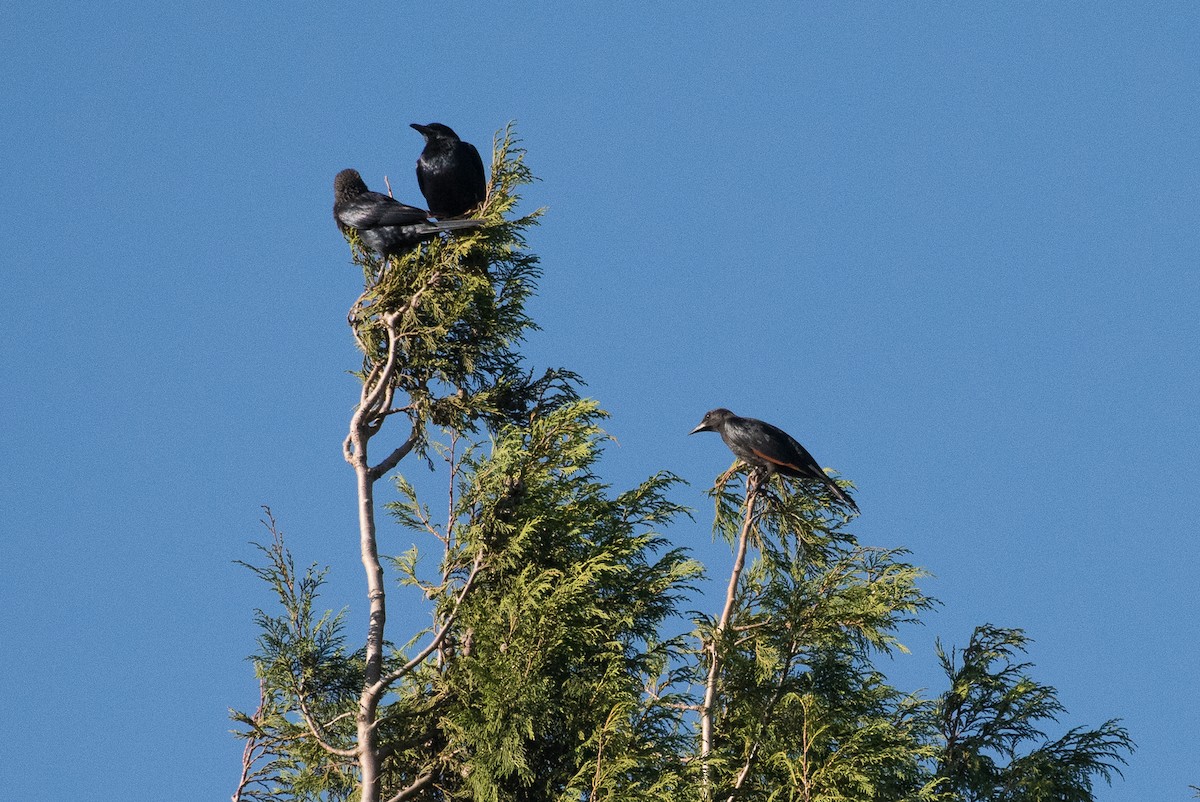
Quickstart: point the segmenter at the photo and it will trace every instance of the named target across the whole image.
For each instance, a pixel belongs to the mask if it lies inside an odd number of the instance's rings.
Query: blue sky
[[[576,9],[548,3],[331,6],[113,2],[84,9],[9,5],[0,14],[7,78],[0,87],[6,162],[0,221],[3,444],[0,681],[6,692],[0,786],[17,800],[225,799],[235,784],[241,748],[227,733],[226,707],[254,707],[252,610],[270,599],[235,559],[252,559],[261,505],[271,505],[299,561],[331,565],[328,606],[348,606],[356,638],[363,619],[352,475],[339,450],[357,393],[348,371],[359,363],[344,315],[362,287],[330,215],[332,176],[345,166],[419,204],[413,167],[422,140],[407,124],[440,120],[483,148],[502,125],[515,119],[537,176],[525,204],[549,209],[530,241],[546,272],[531,310],[542,327],[526,348],[531,367],[569,366],[612,414],[604,476],[619,488],[666,468],[692,483],[677,494],[698,516],[666,533],[708,563],[717,586],[730,557],[711,541],[704,490],[730,460],[716,436],[685,437],[707,409],[718,405],[780,425],[857,485],[862,541],[911,549],[941,607],[904,636],[914,652],[887,665],[901,687],[940,689],[932,642],[961,645],[980,622],[1026,629],[1037,679],[1057,686],[1070,713],[1058,730],[1120,716],[1139,745],[1123,780],[1098,799],[1183,800],[1200,780],[1196,556],[1200,224],[1200,7],[1190,3],[834,4],[610,4]],[[400,553],[413,538],[385,527],[381,548]]]

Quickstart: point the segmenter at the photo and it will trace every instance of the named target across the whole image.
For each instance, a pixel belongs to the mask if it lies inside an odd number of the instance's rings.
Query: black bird
[[[698,426],[688,434],[716,430],[735,455],[767,475],[777,472],[793,477],[822,482],[836,498],[857,512],[858,508],[854,501],[828,477],[808,451],[799,443],[784,431],[761,420],[739,417],[727,409],[719,408],[707,412]]]
[[[424,136],[426,144],[417,162],[416,172],[419,186],[433,216],[439,219],[463,216],[481,204],[486,196],[486,175],[480,154],[474,146],[461,140],[449,127],[439,123],[424,125],[413,123],[412,127]]]
[[[334,179],[334,219],[344,233],[348,228],[357,231],[360,239],[365,246],[382,257],[400,255],[424,241],[431,239],[441,232],[476,227],[483,223],[477,220],[430,222],[428,211],[399,202],[386,195],[369,190],[356,169],[344,169]]]

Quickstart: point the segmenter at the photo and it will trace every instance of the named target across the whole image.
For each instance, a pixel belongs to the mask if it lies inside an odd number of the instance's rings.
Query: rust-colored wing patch
[[[752,453],[769,463],[789,468],[798,472],[803,472],[800,468],[795,465],[773,457],[757,449],[751,448]]]

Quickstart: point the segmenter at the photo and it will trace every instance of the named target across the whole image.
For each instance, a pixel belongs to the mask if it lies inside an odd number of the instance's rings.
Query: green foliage
[[[901,559],[905,552],[859,546],[827,499],[795,491],[792,484],[776,476],[754,518],[754,539],[760,550],[737,588],[733,617],[717,643],[721,666],[720,692],[714,716],[717,736],[711,761],[714,794],[724,799],[740,781],[740,793],[748,798],[821,800],[930,799],[933,785],[922,780],[922,762],[932,758],[925,703],[890,688],[871,664],[872,654],[902,649],[894,631],[933,603],[915,585],[925,573]],[[728,535],[740,530],[743,513],[725,482],[712,490],[717,503],[716,529]],[[707,644],[717,634],[715,618],[700,622],[699,638]]]
[[[951,686],[938,702],[938,724],[943,745],[936,773],[960,799],[1024,802],[1092,800],[1093,779],[1098,776],[1110,783],[1134,746],[1126,730],[1112,719],[1093,731],[1076,727],[1055,741],[1047,741],[1041,723],[1055,720],[1065,711],[1054,688],[1036,682],[1027,675],[1030,663],[1012,661],[1017,652],[1025,652],[1028,639],[1021,630],[998,628],[987,625],[978,627],[961,653],[938,648],[938,655]],[[1041,741],[1037,746],[1023,753],[1029,744]]]
[[[272,537],[270,544],[255,544],[266,560],[262,567],[239,561],[273,589],[283,615],[271,615],[260,609],[255,611],[255,620],[260,629],[257,653],[251,657],[261,690],[260,708],[253,714],[231,710],[232,717],[244,727],[237,735],[267,755],[242,799],[272,800],[348,800],[355,785],[355,768],[348,759],[334,760],[318,741],[341,747],[349,747],[353,733],[353,719],[337,716],[353,706],[361,686],[361,657],[344,651],[343,613],[317,613],[314,608],[326,571],[312,566],[299,574],[268,509],[265,524]],[[316,732],[304,724],[303,709],[313,721],[330,722]]]
[[[537,257],[526,249],[526,230],[537,224],[543,210],[509,218],[520,200],[519,189],[534,180],[511,125],[496,137],[486,200],[476,215],[483,227],[437,238],[384,264],[351,236],[355,262],[362,266],[368,286],[351,313],[351,323],[364,357],[363,378],[386,360],[390,344],[389,325],[394,319],[399,366],[391,381],[396,392],[409,400],[404,408],[414,420],[465,432],[473,431],[480,420],[494,426],[524,419],[548,397],[553,401],[574,398],[575,374],[551,369],[538,378],[523,370],[517,346],[527,332],[537,327],[523,309],[541,274]]]
[[[262,564],[246,566],[271,588],[281,613],[255,612],[261,634],[252,660],[262,689],[258,711],[232,713],[247,748],[237,800],[357,800],[361,753],[378,757],[381,799],[490,802],[581,802],[685,799],[912,802],[1090,800],[1093,778],[1111,780],[1133,744],[1114,721],[1048,740],[1040,727],[1064,713],[1054,690],[1028,678],[1029,665],[1011,660],[1027,643],[1021,631],[980,627],[962,653],[938,651],[951,688],[933,701],[892,688],[875,662],[904,649],[897,632],[935,603],[917,587],[924,575],[903,550],[862,546],[848,529],[850,518],[821,488],[804,488],[777,475],[761,488],[747,520],[741,469],[727,471],[714,487],[715,531],[736,548],[747,523],[749,562],[732,584],[727,616],[696,614],[691,632],[679,615],[703,569],[661,532],[687,510],[671,499],[679,480],[665,472],[616,493],[596,475],[605,440],[598,404],[578,398],[578,376],[560,368],[538,376],[522,367],[518,345],[534,324],[524,310],[540,272],[524,237],[541,213],[518,214],[519,189],[533,179],[511,127],[497,136],[481,228],[438,238],[384,265],[349,238],[368,283],[349,319],[363,353],[364,410],[347,443],[347,457],[373,482],[409,451],[364,471],[366,439],[397,413],[414,426],[417,453],[448,472],[449,497],[429,502],[405,476],[394,477],[399,499],[388,506],[396,523],[416,534],[417,546],[386,559],[396,581],[425,598],[431,624],[398,646],[377,635],[370,650],[347,651],[341,615],[316,607],[326,571],[311,567],[299,574],[272,520]],[[702,738],[700,722],[711,722],[711,740]]]
[[[442,576],[463,575],[473,554],[485,554],[480,582],[459,607],[450,658],[438,669],[414,678],[411,687],[427,687],[447,703],[439,721],[439,756],[410,752],[408,760],[441,765],[438,787],[447,797],[488,801],[534,799],[645,799],[681,771],[682,721],[670,698],[647,696],[646,687],[658,683],[680,644],[659,634],[698,568],[656,531],[682,510],[665,496],[677,480],[663,473],[628,491],[614,495],[592,473],[603,439],[596,404],[582,401],[563,405],[525,426],[504,429],[487,456],[465,455],[458,479],[460,493],[454,522],[449,529]],[[402,523],[425,528],[425,515],[407,489],[408,500],[393,507]],[[454,606],[455,588],[427,586],[443,612]],[[422,584],[408,562],[405,569],[408,583]]]

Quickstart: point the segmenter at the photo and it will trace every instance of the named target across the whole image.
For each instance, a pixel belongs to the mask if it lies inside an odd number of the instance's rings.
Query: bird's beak
[[[688,433],[689,435],[709,430],[707,426],[702,422],[698,426]]]
[[[410,127],[416,130],[424,135],[428,132],[427,126],[420,124],[412,123],[414,124],[410,124]]]

